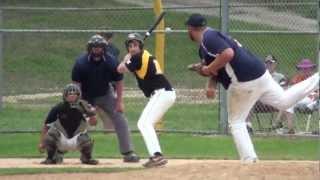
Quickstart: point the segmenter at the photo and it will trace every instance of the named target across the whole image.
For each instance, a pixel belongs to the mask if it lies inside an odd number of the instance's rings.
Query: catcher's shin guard
[[[89,137],[87,134],[81,134],[78,138],[79,147],[80,149],[81,155],[80,159],[83,164],[87,164],[94,165],[98,164],[98,161],[93,159],[92,158],[93,142]]]
[[[47,159],[41,162],[41,164],[55,164],[62,163],[62,158],[59,158],[57,155],[57,141],[55,137],[51,136],[48,134],[45,139],[44,141],[46,152],[47,150]]]

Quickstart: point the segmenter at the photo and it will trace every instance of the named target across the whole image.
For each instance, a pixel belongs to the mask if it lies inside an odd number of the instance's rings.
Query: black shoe
[[[48,165],[54,164],[58,164],[61,162],[58,162],[55,160],[47,158],[47,159],[39,163],[41,164]]]
[[[247,125],[246,127],[249,134],[253,135],[253,128],[251,126]]]
[[[135,163],[140,161],[140,157],[136,154],[133,152],[131,152],[129,153],[125,155],[124,154],[123,161],[124,162]]]
[[[92,159],[88,159],[90,160],[81,160],[81,163],[84,164],[92,165],[96,165],[100,162],[99,161]]]
[[[148,161],[142,165],[147,168],[158,167],[162,167],[169,162],[161,155],[156,155],[151,157],[150,157]]]
[[[290,134],[295,134],[295,130],[293,129],[289,129],[287,133]]]

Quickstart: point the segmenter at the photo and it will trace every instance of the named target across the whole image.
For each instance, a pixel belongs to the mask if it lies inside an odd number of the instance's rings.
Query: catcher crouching
[[[86,164],[94,165],[99,164],[97,160],[92,159],[93,141],[89,136],[87,132],[88,125],[96,125],[96,112],[94,107],[93,107],[85,101],[81,99],[81,91],[78,85],[74,84],[68,84],[65,88],[63,92],[63,101],[54,106],[50,111],[44,123],[41,134],[39,146],[39,151],[42,152],[47,151],[47,158],[40,164],[59,164],[63,162],[63,154],[69,151],[74,151],[79,150],[81,154],[80,161],[81,159],[81,163]]]

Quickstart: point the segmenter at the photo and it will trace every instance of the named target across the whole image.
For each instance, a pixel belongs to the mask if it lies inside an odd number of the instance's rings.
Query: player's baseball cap
[[[195,27],[203,27],[207,25],[207,22],[204,16],[200,15],[202,14],[194,13],[196,14],[193,14],[186,20],[185,25]]]
[[[266,55],[265,62],[266,63],[273,63],[277,62],[277,59],[272,55],[268,55],[267,57]]]

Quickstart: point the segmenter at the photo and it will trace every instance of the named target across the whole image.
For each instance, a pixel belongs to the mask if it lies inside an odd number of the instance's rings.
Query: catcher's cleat
[[[100,162],[99,161],[92,159],[88,159],[90,160],[81,160],[81,163],[84,164],[92,165],[96,165]]]
[[[168,161],[161,155],[157,155],[150,157],[148,161],[147,162],[142,165],[147,168],[158,167],[162,167],[168,163]]]
[[[136,154],[133,152],[131,152],[126,155],[124,155],[123,160],[123,162],[134,163],[135,163],[140,161],[140,157]]]
[[[56,164],[60,164],[63,162],[55,160],[47,158],[47,159],[39,163],[42,164],[47,165]]]

